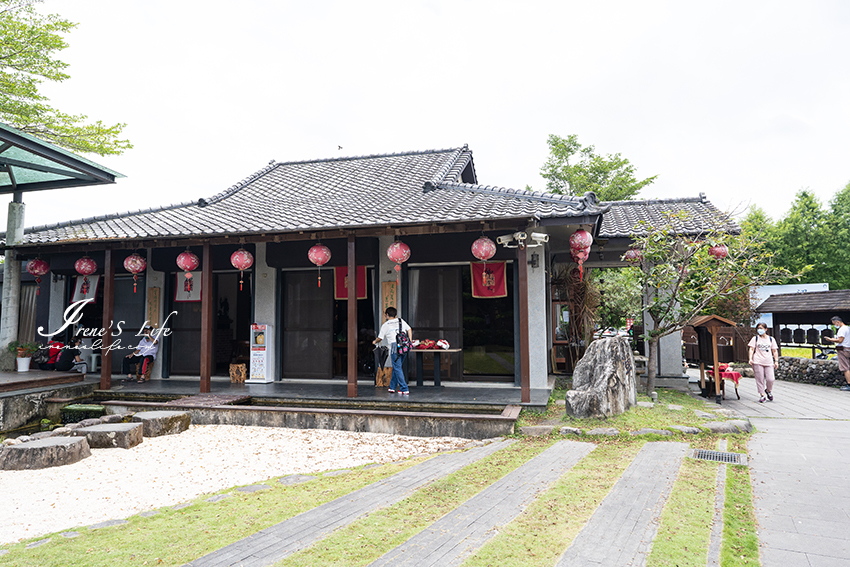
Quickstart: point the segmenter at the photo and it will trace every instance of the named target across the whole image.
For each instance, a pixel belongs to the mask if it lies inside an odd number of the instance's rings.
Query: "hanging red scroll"
[[[502,262],[471,262],[472,297],[476,298],[501,298],[507,296],[506,268],[506,264],[503,260]]]
[[[339,266],[334,268],[334,296],[335,300],[348,300],[348,266]],[[356,279],[356,293],[357,299],[367,299],[366,273],[366,266],[357,266]]]

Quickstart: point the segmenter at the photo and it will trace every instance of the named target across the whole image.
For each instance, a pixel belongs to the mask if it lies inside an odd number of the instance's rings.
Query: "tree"
[[[642,252],[639,276],[645,299],[644,312],[653,325],[647,325],[643,336],[649,346],[647,392],[654,390],[657,367],[657,343],[662,337],[682,329],[712,301],[732,297],[754,286],[765,285],[798,276],[775,265],[773,253],[765,248],[764,241],[744,234],[738,235],[729,233],[728,219],[722,216],[714,219],[712,227],[697,237],[679,235],[678,229],[686,219],[683,215],[669,213],[666,222],[653,226],[643,222],[641,234],[633,236],[635,247]],[[728,254],[725,258],[717,259],[708,252],[712,246],[725,246]]]
[[[829,244],[828,255],[825,261],[826,266],[824,271],[831,289],[850,289],[850,182],[843,189],[836,193],[830,203],[830,210],[827,216],[825,225],[826,235],[825,239]]]
[[[625,327],[628,318],[638,319],[642,308],[640,277],[639,270],[633,267],[626,267],[594,271],[592,281],[599,291],[600,297],[600,304],[598,310],[599,323],[603,327]]]
[[[105,125],[100,121],[89,122],[87,116],[66,114],[50,106],[46,97],[39,92],[39,85],[45,81],[63,81],[69,77],[64,71],[68,65],[54,57],[57,52],[67,47],[62,35],[73,29],[75,24],[56,15],[40,15],[33,6],[41,0],[0,0],[0,93],[0,121],[46,141],[76,151],[103,155],[120,153],[132,147],[128,140],[118,139],[126,124]]]
[[[800,272],[805,266],[810,268],[806,279],[811,282],[822,282],[827,281],[826,261],[828,257],[829,242],[826,236],[826,212],[814,194],[807,190],[800,190],[786,216],[777,223],[774,238],[771,239],[777,259],[777,264],[795,273]]]
[[[541,169],[541,174],[547,181],[547,191],[551,193],[580,196],[592,190],[601,201],[614,201],[631,199],[644,187],[655,181],[657,175],[640,181],[635,178],[635,167],[619,153],[605,156],[595,155],[595,148],[591,145],[582,147],[575,134],[563,139],[556,135],[549,135],[547,142],[551,154]]]

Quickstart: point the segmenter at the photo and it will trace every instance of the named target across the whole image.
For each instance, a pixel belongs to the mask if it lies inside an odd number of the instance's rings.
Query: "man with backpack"
[[[373,345],[384,342],[389,346],[392,368],[392,374],[388,392],[393,394],[397,391],[403,395],[409,395],[409,389],[403,374],[402,365],[412,345],[411,341],[412,337],[411,327],[401,318],[397,316],[397,308],[389,307],[384,311],[387,319],[382,325],[377,338],[373,341]]]

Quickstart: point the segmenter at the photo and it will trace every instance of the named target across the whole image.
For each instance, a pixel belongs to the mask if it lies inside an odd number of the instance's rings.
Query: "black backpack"
[[[403,331],[402,326],[402,321],[399,317],[399,331],[396,336],[396,345],[398,354],[407,354],[412,348],[412,343],[407,333]]]

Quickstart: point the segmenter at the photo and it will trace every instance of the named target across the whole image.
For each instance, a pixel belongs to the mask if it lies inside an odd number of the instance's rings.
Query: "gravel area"
[[[113,519],[125,518],[144,511],[177,504],[211,492],[294,473],[306,474],[373,463],[389,463],[415,455],[459,448],[468,444],[470,440],[450,437],[422,438],[383,434],[239,426],[208,425],[191,427],[182,434],[145,439],[143,443],[131,449],[92,449],[92,456],[75,464],[34,471],[0,471],[3,504],[0,516],[0,544]]]

